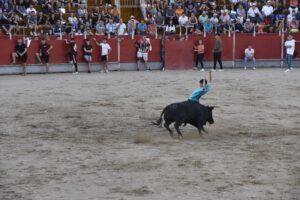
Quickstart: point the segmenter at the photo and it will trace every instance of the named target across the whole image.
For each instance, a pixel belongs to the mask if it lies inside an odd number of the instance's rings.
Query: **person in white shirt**
[[[103,71],[100,72],[103,72],[108,73],[108,55],[109,55],[111,51],[111,47],[110,46],[107,42],[106,38],[103,38],[103,42],[102,43],[98,43],[96,39],[97,38],[93,38],[97,46],[101,46],[102,47],[101,54],[101,59],[103,62]]]
[[[294,10],[296,14],[298,11],[298,7],[289,7],[289,10],[288,8],[290,15]]]
[[[249,43],[248,48],[246,48],[244,52],[245,52],[244,64],[244,68],[246,71],[247,67],[247,61],[250,60],[252,61],[252,66],[254,71],[256,69],[255,65],[254,50],[254,48],[253,50],[251,43],[250,45]]]
[[[259,10],[256,6],[256,3],[253,3],[251,7],[249,9],[247,13],[248,18],[250,19],[253,24],[254,20],[256,20],[256,23],[260,23],[261,19],[262,16],[260,11]]]
[[[266,17],[270,18],[270,23],[273,24],[274,18],[274,13],[273,15],[274,10],[272,6],[271,5],[271,1],[269,0],[267,1],[267,5],[263,6],[262,11],[263,16],[262,14],[262,20],[264,21]]]
[[[170,20],[168,25],[166,27],[166,35],[172,35],[176,34],[176,28],[174,24],[173,25],[173,20]]]
[[[125,35],[126,29],[126,24],[122,22],[124,21],[121,19],[120,18],[118,25],[117,23],[117,27],[116,27],[118,35]]]
[[[30,8],[29,6],[26,10],[27,15],[28,15],[32,12],[34,12],[36,15],[37,12],[35,8],[34,9],[33,4],[30,4]]]
[[[181,13],[183,14],[180,16],[178,21],[180,26],[187,26],[189,20],[187,16],[186,17],[185,13]]]
[[[296,41],[294,40],[292,35],[288,35],[287,40],[285,43],[286,53],[286,63],[287,61],[288,69],[284,71],[287,72],[291,72],[289,71],[293,70],[292,63],[292,58],[294,54],[295,48],[295,44],[296,42],[300,42],[300,41]]]

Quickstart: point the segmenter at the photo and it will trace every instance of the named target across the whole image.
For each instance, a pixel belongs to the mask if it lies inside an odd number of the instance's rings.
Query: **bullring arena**
[[[31,75],[23,77],[18,75],[0,76],[1,94],[1,160],[0,199],[142,199],[299,199],[300,169],[299,110],[299,70],[295,69],[292,73],[284,74],[282,68],[249,70],[229,69],[224,72],[213,73],[213,81],[210,92],[201,100],[204,105],[215,105],[214,116],[215,124],[207,129],[209,133],[200,138],[195,128],[188,125],[182,129],[183,136],[181,140],[171,138],[165,129],[152,126],[151,122],[159,117],[161,111],[167,104],[185,100],[197,85],[200,77],[207,77],[207,73],[191,71],[115,72],[104,74],[97,73],[76,75],[68,74]]]
[[[300,40],[299,27],[300,13],[292,11],[298,7],[298,1],[267,1],[252,1],[216,0],[186,1],[130,0],[100,1],[96,0],[40,1],[7,1],[0,1],[0,185],[0,200],[217,200],[300,200],[300,94],[300,63],[295,51],[300,52],[300,46],[297,42],[294,49],[285,43],[290,33],[298,43]],[[192,92],[199,87],[199,80],[207,77],[212,68],[213,52],[217,38],[215,33],[219,33],[223,44],[222,58],[225,71],[213,71],[210,92],[201,97],[201,104],[215,107],[213,111],[214,124],[204,127],[208,132],[200,136],[197,129],[190,125],[180,127],[184,138],[171,137],[165,128],[153,125],[166,105],[187,100]],[[137,42],[141,39],[144,34],[150,42],[149,63],[152,71],[145,72],[144,62],[140,71],[136,71],[137,65]],[[12,56],[19,38],[27,48],[27,76],[21,76],[24,69],[19,60],[12,64]],[[46,73],[45,63],[37,63],[36,53],[40,50],[42,37],[53,48],[50,52],[50,72]],[[205,72],[193,69],[196,54],[194,50],[199,40],[203,39]],[[71,73],[74,69],[68,56],[70,48],[63,39],[75,38],[76,49],[79,73]],[[249,62],[247,71],[243,69],[245,50],[250,43],[255,50],[256,70],[252,70]],[[90,39],[93,50],[91,54],[91,73],[87,73],[87,65],[84,61],[83,46],[86,38]],[[101,55],[102,49],[96,45],[94,39],[101,43],[105,37],[111,48],[109,56]],[[294,70],[287,70],[285,59],[288,47],[292,49]],[[262,16],[248,10],[257,8],[259,12],[264,10],[271,11],[270,6],[274,6],[274,20],[270,15]],[[101,73],[103,56],[108,59],[110,73]],[[163,22],[171,19],[165,12],[172,16],[175,23],[173,32]],[[182,19],[184,10],[178,6],[186,4],[188,21]],[[148,51],[148,44],[138,48]],[[160,70],[164,59],[166,70]],[[287,16],[277,16],[280,10]],[[121,17],[125,25],[121,29]],[[75,1],[82,5],[72,5]],[[36,8],[38,17],[33,13]],[[214,19],[214,25],[208,19]],[[242,20],[239,13],[244,13]],[[174,125],[170,128],[175,132]],[[164,16],[159,16],[159,10]]]

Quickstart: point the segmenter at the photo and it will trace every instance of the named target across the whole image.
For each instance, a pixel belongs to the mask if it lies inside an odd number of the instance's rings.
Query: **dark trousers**
[[[72,61],[75,67],[75,71],[78,72],[78,68],[77,63],[76,55],[75,55],[71,53],[69,53],[70,60]]]
[[[216,69],[216,63],[218,60],[219,66],[220,64],[220,69],[223,69],[221,58],[222,52],[215,52],[214,55],[214,64],[213,69]]]
[[[200,53],[202,54],[197,54],[197,57],[195,63],[195,67],[198,67],[198,63],[200,62],[202,68],[204,68],[203,61],[204,53]]]

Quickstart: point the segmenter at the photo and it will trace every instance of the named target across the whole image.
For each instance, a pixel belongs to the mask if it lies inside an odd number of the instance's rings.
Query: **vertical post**
[[[283,67],[284,61],[283,62],[284,54],[284,27],[282,27],[281,42],[281,65],[279,66]]]
[[[181,39],[182,33],[182,26],[180,24],[180,33],[179,34]]]
[[[120,72],[120,42],[121,40],[118,35],[118,65],[119,69],[118,69]]]
[[[61,33],[62,29],[62,25],[60,25],[60,40],[62,40],[62,31]]]
[[[206,30],[205,26],[203,30],[204,32],[204,39],[206,36]]]
[[[155,37],[157,40],[158,37],[158,33],[157,32],[158,30],[156,25],[155,32]]]
[[[185,35],[186,41],[188,38],[188,25],[186,25],[185,29],[186,27]]]
[[[134,38],[134,28],[132,31],[132,41]]]
[[[235,32],[234,30],[233,37],[233,54],[232,67],[235,68],[235,50],[236,40],[235,42],[236,38]]]
[[[253,37],[256,37],[256,26],[254,26],[253,35]]]

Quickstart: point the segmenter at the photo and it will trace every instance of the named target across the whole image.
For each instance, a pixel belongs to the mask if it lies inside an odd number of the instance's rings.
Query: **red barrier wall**
[[[188,40],[172,40],[172,38],[165,40],[165,61],[168,69],[191,69],[195,58],[194,45],[198,44],[199,38],[203,39],[205,46],[205,54],[204,61],[211,61],[213,58],[213,49],[215,41],[215,35],[207,35],[207,37],[190,35]],[[243,59],[244,55],[244,51],[250,42],[252,44],[255,50],[255,57],[258,59],[281,59],[281,37],[276,34],[259,34],[255,37],[251,34],[236,34],[236,42],[235,59]],[[120,45],[120,62],[136,62],[136,51],[137,53],[136,43],[141,37],[137,36],[132,40],[130,36],[123,36]],[[64,41],[52,39],[52,40],[48,41],[54,48],[51,53],[50,63],[68,63],[68,54],[69,48]],[[4,39],[0,40],[0,65],[6,65],[11,63],[11,53],[14,52],[17,37],[13,37],[13,40]],[[222,35],[223,47],[222,60],[233,60],[233,37],[229,37],[226,35]],[[152,50],[149,54],[149,62],[161,62],[161,40],[150,37],[151,39]],[[35,53],[38,52],[40,41],[36,40],[32,40],[29,48],[28,49],[28,64],[36,63]],[[112,52],[109,56],[109,62],[118,62],[118,40],[112,37],[108,42],[112,48]],[[76,43],[78,47],[78,62],[84,63],[82,47],[84,43],[84,39],[83,36],[76,36]],[[101,52],[101,47],[97,47],[91,37],[90,38],[94,48],[93,55],[93,62],[100,62]],[[296,40],[300,40],[300,33],[296,34],[293,34]],[[98,42],[102,40],[104,36],[96,36]],[[296,50],[300,53],[300,45],[296,45]],[[63,38],[71,38],[67,36]]]

